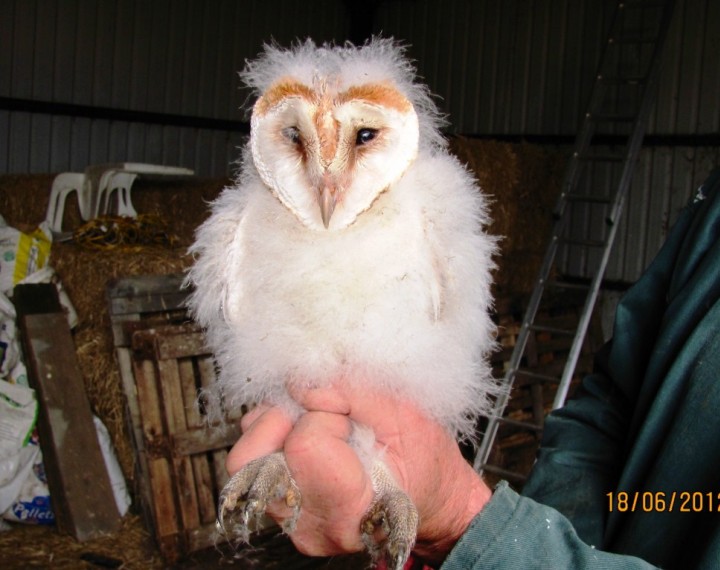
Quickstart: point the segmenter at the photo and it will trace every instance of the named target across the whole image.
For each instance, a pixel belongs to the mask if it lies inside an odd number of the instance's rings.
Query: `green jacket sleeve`
[[[596,371],[585,379],[577,397],[547,417],[538,459],[520,497],[503,482],[447,558],[442,569],[567,568],[652,568],[649,562],[665,568],[717,569],[720,558],[720,416],[720,205],[720,169],[715,170],[700,189],[696,198],[681,214],[652,264],[624,297],[617,310],[613,338],[596,357]],[[608,494],[620,492],[633,496],[666,497],[669,502],[641,508],[613,509]],[[704,502],[684,513],[670,497],[701,497]]]
[[[520,496],[508,487],[506,482],[501,482],[496,489],[491,500],[473,521],[442,566],[440,570],[500,570],[520,568],[527,570],[565,569],[644,570],[654,567],[637,558],[609,553],[600,551],[580,540],[571,523],[555,509],[540,504],[526,497]]]

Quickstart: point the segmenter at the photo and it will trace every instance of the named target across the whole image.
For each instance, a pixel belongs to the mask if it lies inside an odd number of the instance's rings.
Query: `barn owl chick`
[[[360,383],[391,391],[412,401],[457,436],[469,436],[495,389],[486,358],[494,343],[494,327],[489,316],[491,271],[495,240],[484,232],[487,219],[484,197],[467,171],[447,152],[439,128],[443,122],[425,86],[416,81],[414,70],[399,46],[389,39],[374,39],[363,46],[316,46],[311,40],[285,50],[270,45],[242,74],[257,96],[252,113],[250,138],[236,185],[225,189],[212,207],[212,214],[199,230],[192,251],[197,260],[187,280],[195,288],[189,303],[194,315],[205,328],[220,369],[216,391],[226,406],[251,405],[264,401],[283,406],[295,419],[304,412],[287,391],[293,384],[319,387],[339,382]],[[376,499],[359,529],[373,556],[387,556],[394,568],[401,568],[412,547],[418,522],[413,504],[393,480],[367,428],[356,425],[354,444],[375,485]],[[231,479],[221,496],[219,521],[237,504],[242,504],[241,533],[246,535],[250,519],[263,511],[265,502],[279,493],[302,517],[301,490],[296,488],[281,451],[248,465]],[[374,525],[384,525],[385,539],[376,544]]]

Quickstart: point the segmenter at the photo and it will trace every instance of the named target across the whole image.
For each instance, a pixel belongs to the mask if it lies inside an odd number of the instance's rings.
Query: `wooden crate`
[[[239,437],[239,412],[228,414],[222,424],[210,425],[198,403],[198,392],[215,381],[215,364],[204,343],[204,335],[197,325],[189,321],[184,306],[186,293],[181,290],[182,276],[128,278],[111,283],[108,292],[115,347],[128,407],[129,428],[136,457],[136,493],[148,527],[152,529],[163,557],[170,562],[212,545],[219,539],[215,531],[217,496],[227,480],[225,464],[228,449]]]

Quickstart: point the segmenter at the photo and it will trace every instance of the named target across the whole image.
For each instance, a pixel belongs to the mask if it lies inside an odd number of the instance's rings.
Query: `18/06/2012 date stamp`
[[[658,491],[654,492],[648,491],[643,492],[639,491],[629,492],[607,492],[608,506],[609,512],[684,512],[688,513],[709,512],[715,512],[720,513],[720,492],[702,492],[676,491],[668,492]]]

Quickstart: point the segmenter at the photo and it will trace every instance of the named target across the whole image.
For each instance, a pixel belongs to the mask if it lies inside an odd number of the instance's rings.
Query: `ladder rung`
[[[646,82],[647,76],[638,76],[616,77],[599,76],[597,80],[607,85],[642,85]]]
[[[515,371],[515,375],[521,375],[526,377],[535,379],[540,380],[544,382],[551,383],[560,383],[560,378],[544,374],[542,374],[526,369],[518,369]]]
[[[609,38],[608,43],[628,45],[626,44],[634,45],[632,44],[638,45],[653,44],[657,42],[657,37],[628,36],[624,36],[626,37]]]
[[[513,482],[523,483],[527,480],[526,476],[519,473],[507,470],[494,465],[489,464],[485,464],[480,467],[484,471],[498,475],[503,478]]]
[[[637,119],[635,115],[630,115],[607,113],[597,113],[595,114],[588,114],[587,118],[596,122],[617,122],[622,123],[633,122]]]
[[[499,423],[500,422],[511,426],[520,428],[538,433],[542,432],[543,428],[533,423],[511,419],[511,418],[502,417],[498,418]]]
[[[563,335],[568,336],[574,336],[576,332],[575,330],[564,329],[542,325],[531,324],[528,328],[533,331],[538,332],[547,332],[553,334]]]
[[[645,9],[648,8],[663,8],[667,7],[668,3],[667,1],[657,0],[658,1],[638,0],[633,1],[629,0],[625,0],[625,1],[621,3],[621,8]]]
[[[601,240],[578,239],[568,238],[561,238],[561,242],[568,245],[572,245],[586,247],[605,247],[606,243]]]
[[[551,280],[546,283],[546,287],[551,287],[563,289],[587,290],[590,288],[589,284],[581,283],[577,283],[565,281],[559,281]]]
[[[622,162],[626,160],[626,155],[612,154],[588,153],[579,155],[577,159],[590,162]]]
[[[566,194],[563,198],[567,201],[578,202],[582,202],[604,204],[609,204],[612,202],[609,198],[590,195],[584,194]]]

